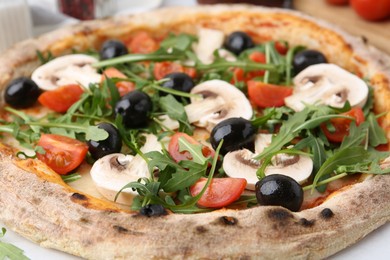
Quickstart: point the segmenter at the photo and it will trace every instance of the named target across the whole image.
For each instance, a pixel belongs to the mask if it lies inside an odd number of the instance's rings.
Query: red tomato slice
[[[195,68],[189,67],[184,67],[184,73],[185,73],[192,78],[196,78],[197,74],[197,72]]]
[[[200,144],[200,143],[190,136],[185,133],[180,132],[176,132],[171,138],[168,147],[168,151],[172,158],[177,162],[179,162],[183,160],[192,160],[192,156],[188,151],[184,151],[180,152],[179,149],[179,138],[183,137],[184,138],[191,144]],[[206,146],[202,146],[202,152],[203,156],[208,157],[213,157],[215,153],[212,149]]]
[[[126,81],[120,81],[115,84],[118,90],[121,97],[134,90],[136,88],[135,87],[134,83]],[[104,81],[105,77],[112,78],[124,78],[122,79],[128,78],[122,72],[117,69],[113,67],[108,67],[110,68],[105,69],[102,76],[101,81],[102,82]]]
[[[64,136],[52,134],[42,134],[40,139],[37,145],[42,147],[45,151],[45,154],[37,153],[38,159],[42,161],[48,165],[52,169],[59,174],[63,175],[68,173],[78,167],[83,161],[88,151],[88,146],[84,143],[75,139]]]
[[[257,51],[252,52],[249,56],[249,59],[255,62],[261,63],[265,63],[266,61],[266,55],[264,53]]]
[[[281,86],[271,84],[267,84],[259,81],[248,81],[247,86],[248,84],[248,95],[251,102],[256,105],[262,108],[269,107],[279,107],[284,105],[284,99],[292,94],[293,89],[289,87]]]
[[[238,199],[241,195],[245,189],[247,183],[246,179],[242,178],[213,178],[210,184],[207,188],[205,192],[202,196],[197,203],[199,206],[211,208],[219,208],[224,207],[232,203]],[[194,196],[198,195],[201,192],[207,181],[207,178],[202,178],[190,188],[191,195]]]
[[[288,48],[286,43],[280,41],[276,41],[274,45],[277,52],[282,55],[286,55],[288,51]]]
[[[389,147],[389,143],[385,143],[387,144],[382,144],[375,147],[376,150],[386,152],[384,151],[388,151],[390,150]]]
[[[48,108],[52,110],[57,112],[62,113],[66,112],[73,104],[79,100],[84,91],[79,85],[75,84],[72,84],[63,86],[51,91],[47,91],[41,94],[38,99],[39,103]]]
[[[145,32],[139,32],[133,37],[128,41],[125,40],[125,43],[128,48],[132,53],[147,54],[155,51],[159,48],[159,44],[149,33]]]
[[[245,82],[252,79],[256,77],[262,76],[265,74],[265,70],[261,70],[246,72],[241,68],[234,68],[233,71],[233,77],[231,81],[232,84],[235,84],[239,82]],[[250,54],[249,55],[249,59],[255,62],[261,63],[265,63],[266,61],[266,57],[264,53],[257,51],[255,51]]]
[[[330,120],[330,123],[334,126],[335,130],[334,132],[331,132],[327,129],[326,124],[321,124],[321,128],[328,140],[334,142],[342,142],[345,136],[349,134],[350,122],[351,124],[352,120],[344,118],[334,118]],[[352,108],[350,111],[340,114],[342,115],[349,116],[355,118],[355,122],[357,126],[361,124],[365,120],[363,110],[359,107],[354,107],[356,108]]]
[[[159,80],[163,78],[167,75],[171,73],[178,72],[184,72],[184,70],[183,66],[177,63],[166,61],[164,62],[158,62],[154,64],[154,68],[153,72],[154,76],[157,80]]]
[[[358,15],[367,20],[374,21],[376,21],[384,19],[388,17],[390,17],[390,0],[378,0],[374,1],[370,0],[350,0],[350,3],[352,7],[356,12]]]

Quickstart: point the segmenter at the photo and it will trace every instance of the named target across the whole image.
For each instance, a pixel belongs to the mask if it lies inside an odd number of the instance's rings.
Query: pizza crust
[[[81,193],[64,184],[59,176],[38,160],[20,160],[13,157],[11,149],[0,145],[0,208],[0,220],[15,231],[45,247],[53,248],[89,259],[156,258],[161,259],[213,258],[316,259],[331,255],[364,237],[368,233],[390,220],[390,175],[375,176],[338,192],[318,207],[294,213],[280,207],[259,207],[243,210],[220,210],[209,213],[191,215],[173,214],[157,217],[140,216],[138,212],[125,211],[112,204]],[[375,110],[380,113],[390,111],[390,103],[386,102],[390,96],[389,86],[390,77],[388,57],[380,53],[383,60],[377,60],[378,51],[364,45],[361,40],[351,37],[327,24],[296,12],[257,7],[220,5],[211,7],[171,8],[125,18],[86,22],[72,27],[64,28],[36,39],[32,39],[17,45],[0,57],[0,84],[1,90],[13,78],[23,75],[28,76],[38,65],[35,50],[50,51],[55,55],[67,53],[72,48],[85,50],[92,46],[97,48],[106,38],[124,38],[139,30],[148,30],[157,35],[165,36],[169,31],[195,33],[200,26],[217,28],[226,32],[243,28],[255,35],[258,41],[289,39],[292,45],[300,44],[320,50],[333,62],[363,76],[369,76],[375,91]],[[390,140],[390,114],[382,122]]]

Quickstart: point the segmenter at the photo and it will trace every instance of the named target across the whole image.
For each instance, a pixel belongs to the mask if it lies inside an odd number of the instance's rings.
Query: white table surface
[[[386,260],[390,259],[390,224],[388,223],[370,234],[362,240],[332,257],[329,259],[340,260],[361,260],[365,259]],[[72,260],[80,258],[64,253],[50,249],[43,248],[33,243],[8,229],[6,235],[1,240],[15,245],[24,250],[26,256],[33,260],[51,259],[62,260]],[[33,14],[33,19],[35,26],[35,34],[37,34],[67,23],[75,22],[75,21],[66,17],[59,17],[52,14],[56,12],[56,8],[53,4],[52,0],[28,0],[29,4],[30,4],[40,7],[36,10],[42,11],[40,8],[46,7],[48,11],[45,13],[40,13]],[[137,7],[132,10],[137,12],[160,6],[166,6],[185,5],[189,6],[197,4],[195,0],[164,0],[163,2],[151,5],[147,3],[145,9],[137,3]],[[57,19],[58,23],[56,26],[45,24],[45,20],[48,23],[52,23],[53,19]],[[132,12],[131,8],[129,8],[128,12]],[[0,221],[0,227],[4,226]],[[145,0],[144,2],[149,2]]]

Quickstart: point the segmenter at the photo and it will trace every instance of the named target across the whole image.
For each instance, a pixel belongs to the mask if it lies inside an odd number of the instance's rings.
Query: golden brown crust
[[[209,213],[193,215],[169,214],[165,216],[148,218],[133,212],[126,212],[113,205],[77,192],[65,185],[62,180],[42,163],[33,160],[23,161],[13,158],[10,149],[0,145],[0,208],[0,219],[9,227],[43,246],[57,249],[87,258],[96,259],[131,258],[213,258],[316,259],[329,256],[355,242],[390,219],[390,176],[376,176],[336,194],[318,207],[294,213],[279,207],[257,207],[245,210],[221,210]],[[286,39],[293,45],[300,44],[323,51],[330,61],[370,79],[375,91],[375,108],[377,112],[390,111],[390,104],[386,101],[390,96],[388,63],[376,60],[377,50],[368,50],[362,42],[320,22],[297,13],[244,6],[217,6],[207,7],[168,9],[126,18],[88,22],[72,27],[65,28],[35,40],[29,40],[16,46],[0,58],[0,87],[3,88],[10,79],[22,75],[29,75],[37,65],[35,50],[52,51],[54,55],[66,53],[71,47],[84,50],[92,46],[97,47],[106,38],[124,38],[139,30],[149,30],[158,35],[166,35],[169,31],[194,33],[200,26],[218,28],[226,32],[239,29],[249,32],[259,41],[274,39]],[[382,121],[390,140],[390,114]]]

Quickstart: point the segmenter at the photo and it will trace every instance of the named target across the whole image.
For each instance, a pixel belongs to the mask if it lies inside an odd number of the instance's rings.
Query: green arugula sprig
[[[175,162],[165,150],[161,152],[151,152],[144,154],[148,159],[148,167],[150,172],[154,172],[158,168],[158,179],[152,178],[141,178],[136,182],[132,182],[124,186],[117,195],[124,190],[129,188],[137,190],[138,194],[133,203],[132,209],[137,210],[148,204],[159,204],[172,211],[183,213],[189,213],[209,211],[209,209],[202,209],[197,207],[196,204],[210,184],[215,172],[219,153],[222,143],[220,143],[212,160],[211,165],[211,169],[208,173],[206,184],[200,193],[196,196],[192,197],[187,189],[202,177],[206,177],[209,161],[211,159],[206,159],[203,155],[201,151],[200,145],[191,144],[183,138],[180,142],[181,149],[184,149],[192,154],[194,161],[189,161]],[[175,198],[182,202],[179,204],[175,203]]]
[[[1,241],[0,242],[0,259],[20,260],[28,260],[29,258],[24,255],[24,251],[21,249],[11,244]],[[6,229],[3,227],[1,230],[0,234],[0,238],[2,238],[4,237],[6,233]]]
[[[18,116],[25,121],[23,121],[23,127],[29,127],[32,131],[36,133],[47,132],[51,132],[50,128],[55,130],[58,129],[64,129],[69,130],[77,134],[81,133],[85,134],[85,140],[93,140],[97,141],[104,140],[108,137],[108,133],[103,129],[98,128],[97,126],[93,126],[86,124],[74,124],[76,123],[71,124],[50,122],[44,122],[39,119],[35,119],[22,112],[9,107],[5,107],[5,110],[16,116]],[[2,126],[4,131],[8,130],[6,126]]]

